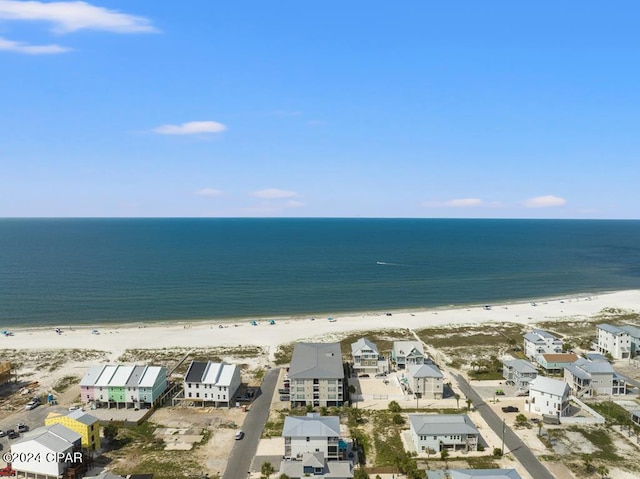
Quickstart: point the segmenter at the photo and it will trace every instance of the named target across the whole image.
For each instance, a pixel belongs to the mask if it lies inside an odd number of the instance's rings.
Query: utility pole
[[[506,425],[505,422],[505,418],[503,418],[502,431],[502,440],[501,455],[504,456],[504,442]]]

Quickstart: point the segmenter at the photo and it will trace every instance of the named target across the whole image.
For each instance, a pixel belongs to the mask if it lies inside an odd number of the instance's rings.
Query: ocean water
[[[384,310],[498,302],[640,288],[640,221],[384,219],[4,219],[0,221],[0,326],[58,325],[217,318],[320,315],[341,312]]]

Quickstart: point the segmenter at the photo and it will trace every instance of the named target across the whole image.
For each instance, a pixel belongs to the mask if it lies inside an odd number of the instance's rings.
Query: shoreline
[[[110,352],[113,361],[128,349],[156,349],[187,348],[200,349],[220,347],[259,346],[265,348],[271,358],[279,345],[299,341],[324,341],[356,332],[363,332],[375,330],[420,329],[475,324],[508,322],[524,324],[533,324],[543,321],[581,319],[592,317],[607,307],[633,311],[640,310],[640,289],[611,292],[597,295],[581,294],[523,302],[506,302],[492,305],[488,310],[482,305],[465,305],[417,310],[373,311],[332,316],[335,321],[328,321],[326,317],[317,317],[313,321],[308,317],[293,317],[256,319],[256,325],[251,325],[251,319],[233,321],[228,320],[139,323],[124,323],[106,326],[74,326],[70,328],[62,328],[61,334],[56,334],[53,327],[29,327],[10,329],[15,335],[1,338],[3,349],[47,350],[98,350]],[[269,319],[275,319],[275,325],[268,324]],[[99,334],[91,334],[95,328]]]
[[[253,321],[289,321],[306,320],[313,317],[317,319],[330,317],[345,318],[367,315],[383,315],[387,313],[397,314],[426,313],[434,311],[446,311],[482,307],[486,304],[498,307],[521,304],[540,303],[556,301],[571,300],[629,292],[640,291],[635,289],[626,289],[624,290],[600,290],[589,292],[577,292],[564,295],[557,295],[546,297],[532,297],[501,300],[495,303],[460,303],[436,306],[416,307],[404,307],[369,310],[339,311],[307,313],[299,313],[288,315],[279,314],[260,316],[249,316],[206,318],[187,318],[113,321],[109,320],[104,321],[100,320],[68,324],[62,322],[45,325],[22,326],[4,322],[1,330],[18,331],[33,331],[50,330],[58,328],[65,330],[88,329],[108,329],[162,327],[160,326],[219,324],[228,325],[234,323],[249,323]]]

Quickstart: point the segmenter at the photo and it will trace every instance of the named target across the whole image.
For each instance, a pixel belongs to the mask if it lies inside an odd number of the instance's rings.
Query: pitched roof
[[[541,354],[541,355],[547,363],[558,362],[562,362],[571,363],[575,362],[578,358],[577,354],[571,353],[560,353],[562,354],[554,353],[550,353],[546,354]]]
[[[71,412],[66,416],[88,426],[89,426],[99,421],[97,418],[87,413],[80,409]]]
[[[156,366],[147,366],[145,371],[140,379],[138,386],[142,388],[143,387],[150,388],[154,386],[160,376],[164,375],[166,378],[166,370],[164,367]]]
[[[584,358],[580,358],[573,364],[576,366],[592,374],[615,373],[614,369],[609,362],[605,361],[590,361]]]
[[[533,342],[545,342],[550,339],[550,340],[556,341],[560,339],[548,332],[540,329],[533,329],[533,331],[529,332],[524,335],[524,339]]]
[[[502,363],[509,368],[521,373],[533,373],[538,371],[535,366],[528,361],[520,359],[514,359],[510,360],[506,360]]]
[[[340,343],[297,343],[294,348],[289,373],[290,379],[342,379],[344,375]]]
[[[537,391],[557,396],[562,397],[569,394],[569,386],[563,381],[558,380],[549,378],[544,376],[537,376],[534,380],[529,383],[531,391]]]
[[[424,355],[424,348],[422,343],[418,341],[394,341],[393,346],[394,355],[397,357],[400,356],[404,356],[408,355],[411,351],[415,349],[422,355]]]
[[[420,365],[410,365],[407,367],[407,371],[410,376],[414,378],[423,378],[421,377],[430,378],[442,378],[444,377],[438,367],[432,364],[422,364]]]
[[[102,373],[102,372],[106,366],[95,366],[90,368],[86,374],[85,374],[80,383],[80,386],[94,386]]]
[[[456,434],[478,434],[479,432],[469,417],[465,414],[409,414],[409,419],[412,429],[419,435],[433,435]]]
[[[26,443],[30,441],[36,442],[54,452],[65,452],[72,447],[74,443],[81,441],[81,435],[60,424],[52,424],[54,425],[44,426],[25,433],[22,438],[13,443],[16,445]]]
[[[377,346],[372,342],[366,338],[360,338],[355,342],[351,344],[352,355],[356,353],[365,347],[372,350],[377,354],[379,354]]]
[[[635,338],[640,338],[640,328],[637,327],[632,325],[625,325],[620,327],[620,329],[626,332],[631,336]]]
[[[146,370],[146,366],[142,366],[138,365],[139,366],[135,366],[126,384],[126,387],[132,387],[130,388],[138,387],[141,378]]]
[[[340,421],[338,416],[321,416],[316,413],[310,413],[305,416],[287,416],[285,419],[282,436],[285,437],[340,437]]]
[[[518,472],[514,469],[482,469],[458,470],[454,469],[446,471],[442,470],[432,471],[427,471],[427,479],[442,479],[447,478],[447,472],[450,479],[472,479],[476,478],[489,479],[522,479]]]
[[[597,328],[610,333],[614,335],[618,335],[629,334],[628,332],[616,326],[610,324],[605,323],[597,325]]]
[[[323,458],[322,466],[311,466],[314,467],[323,467],[323,471],[320,475],[313,474],[309,477],[316,479],[344,479],[353,477],[353,465],[351,461],[328,461]],[[305,477],[304,466],[308,467],[312,464],[307,464],[309,460],[309,456],[316,456],[323,453],[303,453],[303,460],[285,460],[281,462],[279,473],[284,474],[290,477]]]

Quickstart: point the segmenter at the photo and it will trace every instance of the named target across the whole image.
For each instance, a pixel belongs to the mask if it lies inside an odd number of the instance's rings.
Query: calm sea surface
[[[0,219],[0,327],[187,319],[281,316],[441,306],[450,304],[483,303],[640,288],[640,221],[380,219]]]

